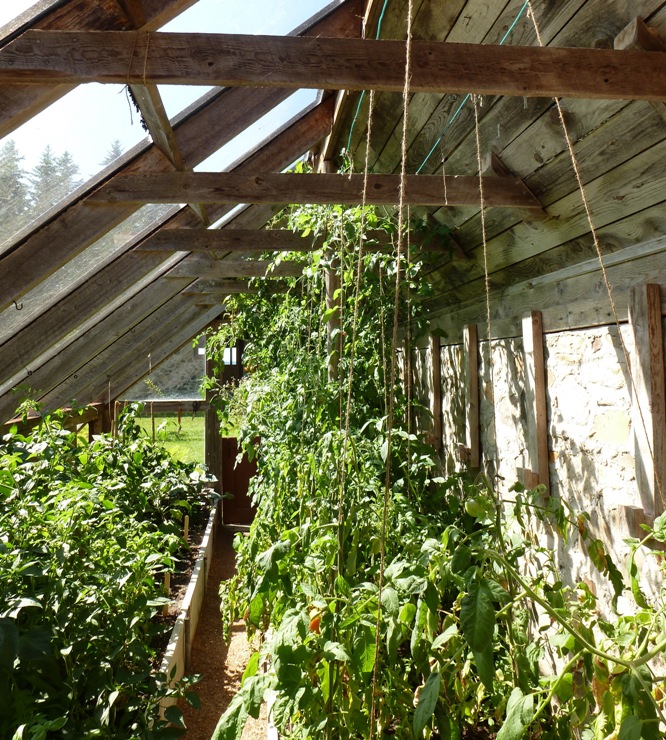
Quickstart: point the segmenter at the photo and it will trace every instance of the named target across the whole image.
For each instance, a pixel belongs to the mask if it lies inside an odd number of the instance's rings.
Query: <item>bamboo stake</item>
[[[164,583],[165,593],[168,599],[170,595],[170,588],[171,574],[168,570],[164,575]],[[169,604],[165,604],[163,608],[163,615],[165,618],[168,614]]]

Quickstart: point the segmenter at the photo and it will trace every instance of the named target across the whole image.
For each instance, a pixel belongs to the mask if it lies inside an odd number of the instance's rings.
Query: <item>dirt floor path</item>
[[[215,542],[205,598],[192,650],[192,664],[189,672],[203,675],[202,681],[194,687],[201,699],[201,707],[198,711],[186,706],[182,709],[188,730],[183,736],[186,740],[209,740],[219,719],[238,689],[243,672],[252,653],[242,620],[233,624],[229,644],[223,643],[218,591],[221,581],[230,578],[236,571],[232,544],[234,533],[220,527]],[[265,716],[257,720],[249,719],[243,734],[243,740],[264,740],[267,735],[267,725]]]

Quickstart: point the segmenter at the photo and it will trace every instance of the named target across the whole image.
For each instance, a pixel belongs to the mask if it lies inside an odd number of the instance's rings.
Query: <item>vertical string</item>
[[[486,211],[483,174],[478,106],[476,95],[472,95],[474,114],[477,162],[479,174],[480,211],[483,249],[487,331],[488,335],[488,363],[492,409],[491,420],[493,432],[495,456],[493,460],[493,475],[497,475],[497,431],[495,415],[494,382],[494,367],[492,351],[492,333],[489,271],[487,242]]]
[[[401,275],[401,266],[404,235],[405,197],[407,139],[409,104],[409,94],[411,78],[412,28],[413,0],[408,0],[404,87],[403,92],[403,124],[401,148],[401,164],[398,213],[398,237],[396,261],[395,297],[392,344],[392,354],[389,393],[389,406],[387,422],[385,481],[381,523],[380,554],[380,567],[378,579],[377,608],[377,616],[375,628],[375,652],[372,677],[372,685],[369,740],[373,740],[375,731],[375,719],[377,700],[377,688],[380,646],[383,589],[386,553],[386,537],[390,486],[392,430],[395,407],[396,358],[398,339],[399,302]]]

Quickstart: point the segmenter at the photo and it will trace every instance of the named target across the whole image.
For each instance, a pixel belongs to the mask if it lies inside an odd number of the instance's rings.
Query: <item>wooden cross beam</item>
[[[277,174],[247,175],[220,173],[189,173],[137,174],[118,176],[88,199],[89,204],[146,203],[181,203],[185,202],[238,204],[249,203],[330,204],[343,203],[351,205],[363,205],[364,175],[358,175],[281,173]],[[407,175],[405,182],[405,205],[443,206],[446,197],[448,206],[479,206],[480,200],[478,176],[446,176],[446,187],[443,177],[438,175]],[[517,177],[485,177],[483,181],[485,204],[490,207],[541,209],[541,204]],[[399,201],[400,175],[369,175],[365,202],[369,205],[396,205]]]
[[[293,261],[284,261],[270,269],[272,262],[264,260],[235,260],[227,259],[215,260],[202,255],[196,255],[182,261],[169,272],[168,277],[234,278],[266,277],[271,278],[297,277],[302,274],[304,263]]]
[[[274,251],[303,252],[313,251],[323,247],[324,237],[303,237],[296,233],[285,229],[246,229],[226,228],[224,229],[164,229],[152,235],[142,242],[136,251],[154,251],[227,252],[231,251],[258,252]],[[369,230],[364,233],[364,251],[383,251],[393,245],[393,235],[383,230]],[[414,238],[414,247],[426,251],[440,252],[448,249],[443,239],[431,239],[425,244],[419,244],[418,239]]]
[[[404,41],[330,38],[105,31],[51,31],[29,30],[0,51],[0,83],[63,84],[90,82],[129,84],[179,84],[237,86],[241,85],[326,89],[373,90],[399,92],[403,91],[406,45]],[[666,55],[642,50],[627,50],[507,46],[414,40],[412,45],[411,92],[450,93],[474,92],[487,95],[666,100]]]

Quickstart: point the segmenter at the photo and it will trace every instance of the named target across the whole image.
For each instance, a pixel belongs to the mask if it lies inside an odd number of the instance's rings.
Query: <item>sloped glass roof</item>
[[[0,140],[0,257],[9,250],[16,250],[18,255],[31,230],[40,228],[47,220],[54,219],[100,180],[99,172],[106,167],[106,177],[112,172],[117,158],[141,142],[149,143],[140,117],[123,85],[88,84],[79,86]],[[19,298],[22,309],[11,306],[0,313],[0,346],[26,326],[39,321],[38,317],[132,246],[132,241],[148,222],[161,223],[180,207],[147,205]],[[293,31],[330,4],[330,0],[291,0],[282,4],[271,0],[200,0],[161,29],[165,31],[270,34],[285,34]],[[200,164],[198,170],[221,171],[240,159],[292,118],[312,105],[317,93],[313,91],[297,91]],[[34,2],[30,0],[14,0],[0,4],[0,38],[17,26],[17,17],[22,23],[52,6],[63,4],[63,0]],[[168,115],[172,120],[210,89],[199,86],[160,86],[159,90]],[[67,337],[45,337],[38,363],[76,336],[70,333]],[[107,307],[119,298],[111,290]],[[123,293],[123,299],[131,300],[132,290]],[[4,387],[10,379],[0,377],[0,387]],[[145,283],[145,277],[137,276],[137,285]]]

